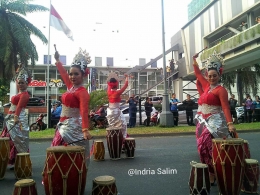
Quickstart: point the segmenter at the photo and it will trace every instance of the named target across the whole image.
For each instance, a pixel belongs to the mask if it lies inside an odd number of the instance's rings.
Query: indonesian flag
[[[64,22],[60,15],[58,13],[52,5],[51,4],[50,19],[50,25],[57,29],[57,30],[62,31],[64,32],[69,39],[73,40],[73,36],[72,32],[67,26]]]

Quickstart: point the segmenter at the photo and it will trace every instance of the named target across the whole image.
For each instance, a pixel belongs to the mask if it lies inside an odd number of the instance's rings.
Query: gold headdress
[[[215,50],[212,55],[210,55],[206,62],[205,67],[206,67],[208,71],[212,69],[214,69],[221,74],[221,72],[222,74],[221,69],[224,64],[224,62],[223,58],[219,52],[218,54]]]
[[[91,62],[91,58],[90,60],[91,56],[90,58],[89,53],[85,52],[87,51],[85,49],[84,51],[80,48],[78,53],[76,55],[73,60],[72,66],[75,65],[76,65],[80,66],[81,70],[85,73],[86,72],[87,64],[90,64]]]
[[[21,68],[20,65],[16,72],[15,80],[17,80],[17,81],[21,79],[24,79],[27,84],[29,84],[31,81],[31,77],[32,79],[31,73],[28,69],[23,66]]]
[[[121,81],[123,79],[120,79],[116,73],[112,71],[111,71],[108,76],[107,81],[108,82],[109,82],[111,78],[115,78],[117,81]]]

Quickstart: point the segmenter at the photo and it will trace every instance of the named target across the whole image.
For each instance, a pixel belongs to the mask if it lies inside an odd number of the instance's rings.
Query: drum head
[[[94,142],[99,143],[103,142],[102,143],[104,142],[101,140],[95,140]]]
[[[195,163],[197,164],[192,164],[193,167],[200,168],[207,168],[209,166],[207,164],[199,163]]]
[[[8,137],[0,137],[0,141],[7,141],[11,139]]]
[[[53,146],[55,147],[50,147],[45,150],[48,152],[78,152],[85,151],[85,148],[81,146]]]
[[[29,153],[18,153],[17,156],[29,156],[31,154]]]
[[[35,181],[32,179],[24,179],[17,181],[15,184],[15,186],[19,187],[26,186],[30,186],[35,184]]]
[[[135,140],[135,138],[133,138],[127,137],[129,138],[125,138],[125,140]]]
[[[123,129],[122,128],[118,127],[109,127],[105,129],[108,131],[119,130]]]
[[[258,164],[258,160],[254,159],[245,159],[246,164]]]
[[[99,184],[100,185],[107,185],[115,183],[115,178],[111,176],[106,176],[108,175],[104,176],[99,176],[94,179],[95,183]]]
[[[248,144],[249,142],[247,140],[243,140],[245,141],[243,142]]]
[[[227,139],[219,138],[215,138],[211,140],[213,141],[211,142],[215,143],[219,143],[234,144],[243,144],[244,142],[244,140],[240,138],[225,138]]]

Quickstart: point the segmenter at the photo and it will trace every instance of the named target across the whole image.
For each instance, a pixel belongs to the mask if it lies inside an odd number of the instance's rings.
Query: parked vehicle
[[[102,117],[104,118],[101,118],[97,121],[101,121],[100,122],[103,128],[107,128],[108,126],[108,122],[106,117]],[[94,128],[97,128],[98,126],[98,124],[96,120],[95,119],[95,114],[90,114],[90,119]]]
[[[47,128],[47,124],[44,123],[43,120],[44,117],[48,115],[46,114],[40,114],[38,118],[37,117],[36,122],[30,125],[30,131],[38,131],[45,130]]]
[[[28,101],[27,106],[42,106],[46,103],[45,102],[43,98],[35,97],[30,97],[29,99],[29,103]],[[3,107],[10,107],[11,105],[10,101],[9,103],[4,104]]]
[[[160,112],[156,111],[151,115],[150,124],[150,126],[154,126],[158,125],[160,121],[159,122],[160,118]],[[144,120],[144,125],[148,124],[147,123],[147,119]]]
[[[121,112],[122,111],[127,122],[128,125],[129,121],[129,106],[124,106],[121,108]],[[147,117],[146,118],[145,107],[143,106],[141,106],[141,112],[142,124],[143,124],[145,120]],[[139,106],[137,106],[136,120],[136,124],[139,124],[140,119],[139,114]],[[153,111],[151,113],[152,116],[155,112],[159,112],[153,107],[152,106]]]

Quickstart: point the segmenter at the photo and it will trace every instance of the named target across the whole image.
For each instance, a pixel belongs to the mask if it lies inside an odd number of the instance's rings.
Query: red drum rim
[[[24,179],[17,181],[15,184],[16,187],[31,186],[35,184],[35,181],[32,179]]]
[[[94,179],[94,182],[100,185],[107,185],[115,183],[115,178],[111,176],[106,175],[104,176],[99,176]]]
[[[7,141],[11,138],[7,137],[0,137],[0,141],[4,140],[5,141],[6,140]]]
[[[31,154],[29,153],[18,153],[17,156],[29,156]]]
[[[212,139],[212,142],[215,143],[230,144],[228,143],[233,144],[243,144],[244,142],[244,140],[240,138],[225,138],[227,139],[220,138],[219,138]]]
[[[125,140],[135,140],[135,138],[125,138]]]
[[[85,151],[85,148],[81,146],[52,146],[54,147],[50,147],[45,150],[48,152],[74,152]]]
[[[254,159],[245,159],[246,164],[258,164],[258,160]]]

